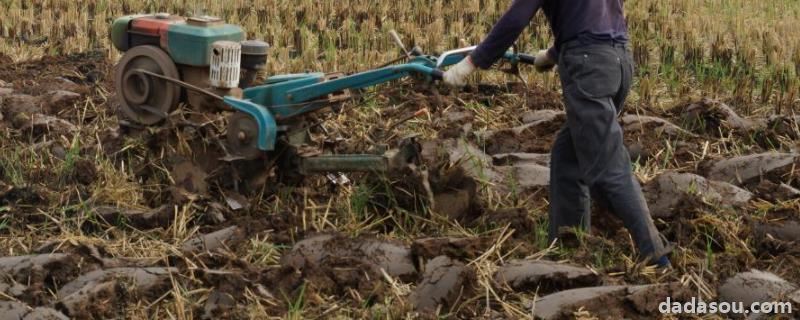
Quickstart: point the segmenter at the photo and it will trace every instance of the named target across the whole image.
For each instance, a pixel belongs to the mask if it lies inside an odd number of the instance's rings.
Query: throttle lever
[[[410,53],[406,48],[398,34],[395,30],[390,30],[389,33],[390,35],[393,39],[396,44],[400,47],[402,51],[408,59],[412,58]]]

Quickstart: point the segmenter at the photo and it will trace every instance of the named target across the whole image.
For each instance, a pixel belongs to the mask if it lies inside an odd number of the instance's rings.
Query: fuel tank
[[[211,47],[214,42],[222,40],[238,42],[244,40],[244,33],[241,27],[224,23],[221,19],[207,16],[186,18],[175,15],[160,13],[151,15],[136,15],[126,16],[116,19],[111,27],[111,36],[113,45],[119,50],[124,52],[135,46],[144,45],[152,45],[159,46],[167,52],[176,64],[201,67],[210,65]]]

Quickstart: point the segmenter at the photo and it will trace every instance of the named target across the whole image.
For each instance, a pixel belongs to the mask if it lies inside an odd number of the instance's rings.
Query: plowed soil
[[[785,289],[800,283],[800,245],[797,234],[800,217],[800,182],[796,177],[796,125],[791,117],[744,119],[722,101],[703,100],[664,111],[631,106],[621,120],[638,177],[658,211],[654,214],[657,225],[674,246],[673,269],[663,274],[639,264],[625,229],[607,210],[595,210],[595,233],[565,231],[554,245],[547,240],[548,147],[564,120],[558,93],[519,84],[471,86],[461,92],[404,82],[362,94],[334,112],[309,116],[311,141],[302,153],[367,151],[380,143],[393,147],[412,134],[424,146],[422,163],[395,175],[338,174],[301,177],[271,160],[231,161],[225,157],[225,112],[200,114],[185,105],[158,126],[140,127],[117,116],[111,63],[97,52],[14,64],[0,63],[0,257],[0,301],[18,317],[46,314],[50,318],[232,318],[381,318],[432,317],[514,319],[530,316],[530,303],[547,292],[545,318],[569,318],[582,314],[641,319],[656,317],[649,297],[688,297],[677,282],[714,301],[722,281],[749,269],[768,271],[786,280]],[[558,297],[559,290],[600,287],[579,292],[589,301],[582,305],[575,296]],[[737,158],[758,154],[759,162],[737,167]],[[422,116],[396,123],[424,108]],[[544,121],[536,117],[545,113],[557,115]]]

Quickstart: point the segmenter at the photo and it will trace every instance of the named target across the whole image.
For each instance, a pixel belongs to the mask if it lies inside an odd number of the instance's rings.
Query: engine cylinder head
[[[240,42],[242,49],[242,67],[245,69],[257,69],[266,64],[268,54],[269,46],[266,42],[257,40],[248,40]]]
[[[240,78],[241,60],[241,43],[230,41],[217,41],[212,44],[211,52],[210,71],[210,82],[212,87],[229,89],[238,87]]]

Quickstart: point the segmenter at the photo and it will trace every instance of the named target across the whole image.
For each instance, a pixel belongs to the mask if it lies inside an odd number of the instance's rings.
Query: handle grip
[[[437,69],[433,69],[430,74],[430,75],[434,81],[435,80],[440,81],[444,79],[444,71]]]
[[[519,62],[532,65],[535,64],[536,57],[534,55],[526,54],[518,54]]]

